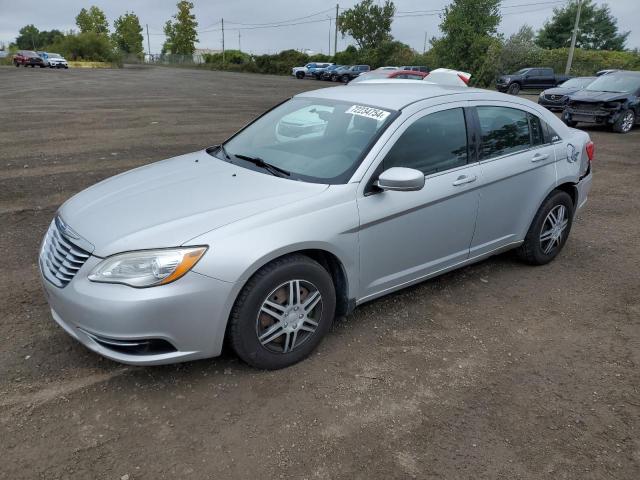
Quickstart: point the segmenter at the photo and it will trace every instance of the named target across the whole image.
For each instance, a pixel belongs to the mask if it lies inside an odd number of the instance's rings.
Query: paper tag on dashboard
[[[357,105],[353,105],[344,113],[352,114],[380,121],[384,120],[390,113],[390,112],[383,110],[365,106]]]

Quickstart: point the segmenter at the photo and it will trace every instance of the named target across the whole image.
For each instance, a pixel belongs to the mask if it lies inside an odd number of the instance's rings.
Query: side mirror
[[[378,177],[377,185],[381,190],[402,191],[417,191],[423,189],[425,182],[425,176],[421,171],[414,169],[402,167],[393,167],[386,170]]]

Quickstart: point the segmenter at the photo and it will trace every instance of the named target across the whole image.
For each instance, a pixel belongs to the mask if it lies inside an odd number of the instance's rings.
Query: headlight
[[[170,283],[182,277],[196,264],[206,251],[206,246],[180,248],[136,251],[113,255],[105,259],[94,268],[88,278],[95,282],[125,284],[134,287],[148,287]]]
[[[504,83],[508,83],[512,80],[511,79],[510,77],[506,77],[505,79],[504,77]]]
[[[544,96],[544,91],[543,91],[539,94],[539,98],[543,98]]]

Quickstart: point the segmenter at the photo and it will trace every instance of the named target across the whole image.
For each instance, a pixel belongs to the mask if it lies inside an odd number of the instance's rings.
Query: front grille
[[[89,253],[71,242],[60,233],[54,220],[51,224],[43,242],[40,255],[40,264],[45,278],[59,288],[65,287],[74,277],[78,271],[90,256]]]
[[[556,102],[560,102],[565,100],[566,98],[566,96],[560,95],[550,94],[552,95],[546,94],[545,97],[546,100]]]

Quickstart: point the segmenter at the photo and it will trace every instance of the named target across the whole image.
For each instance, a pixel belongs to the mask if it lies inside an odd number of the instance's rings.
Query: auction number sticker
[[[352,114],[380,121],[384,120],[388,116],[390,115],[390,112],[383,110],[365,106],[357,105],[353,105],[344,113]]]

